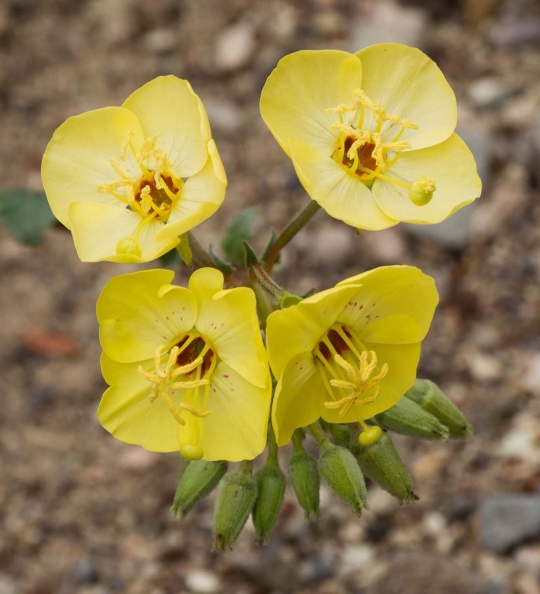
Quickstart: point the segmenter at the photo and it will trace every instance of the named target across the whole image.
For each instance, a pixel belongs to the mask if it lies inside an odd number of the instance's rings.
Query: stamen
[[[203,377],[201,377],[201,370],[204,364],[205,356],[211,348],[205,341],[205,346],[194,360],[184,365],[178,365],[178,359],[181,353],[196,339],[200,339],[200,336],[191,334],[181,346],[175,345],[170,349],[166,363],[163,365],[162,361],[164,345],[157,347],[154,357],[154,371],[144,371],[141,365],[137,368],[139,375],[154,385],[150,401],[155,402],[159,395],[163,396],[166,405],[176,421],[183,425],[187,422],[179,412],[183,410],[198,418],[205,418],[213,411],[205,411],[207,396],[210,386],[210,377],[216,365],[216,357],[212,355],[210,366]],[[181,402],[177,409],[170,394],[170,390],[186,390],[185,399],[193,395],[193,400],[197,404],[198,396],[198,389],[205,386],[205,401],[202,407],[194,406],[185,402]],[[186,376],[196,369],[196,379],[187,379],[176,381],[180,376]]]
[[[122,161],[126,159],[126,152],[129,146],[130,146],[131,140],[134,134],[134,130],[129,130],[125,133],[120,153],[120,157]]]

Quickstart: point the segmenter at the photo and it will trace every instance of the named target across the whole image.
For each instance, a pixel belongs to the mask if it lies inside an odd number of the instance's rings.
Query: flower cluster
[[[422,342],[429,329],[439,297],[433,279],[412,266],[388,266],[361,273],[307,298],[297,297],[278,285],[270,275],[281,250],[318,209],[358,229],[382,230],[403,221],[423,224],[440,222],[480,195],[480,183],[472,154],[454,132],[457,114],[455,96],[438,67],[419,50],[396,44],[380,44],[353,54],[340,51],[301,51],[282,58],[261,92],[261,115],[289,158],[312,201],[278,237],[272,236],[263,256],[257,256],[241,236],[228,238],[246,253],[244,267],[204,251],[190,231],[217,211],[224,199],[227,180],[202,102],[187,81],[171,76],[157,78],[134,92],[120,107],[107,107],[70,118],[55,131],[43,158],[42,178],[51,209],[61,223],[71,231],[79,258],[86,262],[142,263],[176,250],[193,271],[187,288],[171,284],[175,273],[164,268],[117,275],[107,283],[97,302],[103,376],[108,385],[97,411],[101,424],[118,439],[156,452],[179,452],[188,465],[172,510],[181,517],[220,481],[215,524],[217,549],[229,548],[252,510],[258,536],[266,541],[281,505],[285,480],[278,464],[278,447],[294,441],[290,470],[294,491],[308,518],[317,517],[319,473],[358,514],[365,505],[364,473],[405,502],[415,498],[408,477],[386,433],[388,429],[429,439],[463,438],[471,431],[465,420],[433,384],[414,387]],[[318,466],[302,447],[307,428],[322,448]],[[253,478],[250,463],[268,447],[269,453],[264,469]],[[225,475],[228,462],[243,462],[237,470]],[[342,476],[352,479],[345,487]]]

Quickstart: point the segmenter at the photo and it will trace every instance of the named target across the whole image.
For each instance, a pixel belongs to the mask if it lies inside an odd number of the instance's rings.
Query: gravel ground
[[[94,301],[109,277],[135,268],[110,264],[81,264],[76,258],[70,235],[58,227],[49,230],[42,245],[34,249],[18,245],[0,228],[0,346],[2,410],[0,417],[0,594],[213,594],[344,594],[540,594],[540,170],[540,5],[534,0],[389,1],[317,0],[180,0],[0,0],[0,185],[40,189],[39,160],[54,129],[69,116],[101,106],[120,104],[130,92],[156,75],[172,73],[188,79],[205,102],[230,182],[226,201],[220,212],[196,231],[204,244],[218,244],[220,228],[245,206],[259,205],[258,230],[282,226],[307,200],[289,162],[263,124],[258,111],[258,96],[268,74],[282,55],[304,47],[355,50],[372,43],[392,40],[419,46],[438,62],[459,97],[459,131],[474,151],[485,187],[482,199],[437,228],[400,226],[383,232],[360,234],[320,212],[287,250],[277,278],[293,292],[326,288],[343,278],[375,266],[392,263],[413,263],[435,277],[442,301],[423,351],[420,374],[438,382],[473,422],[477,434],[466,443],[433,444],[402,438],[396,442],[414,477],[418,503],[401,508],[381,490],[369,488],[370,511],[359,521],[323,487],[323,519],[308,525],[289,493],[268,547],[253,545],[254,531],[249,524],[231,554],[211,554],[211,500],[204,501],[181,525],[168,514],[178,471],[178,455],[158,455],[116,441],[99,426],[94,413],[104,385],[100,375]]]

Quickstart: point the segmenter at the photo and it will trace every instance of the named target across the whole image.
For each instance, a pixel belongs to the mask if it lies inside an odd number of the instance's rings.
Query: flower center
[[[189,419],[185,417],[185,413],[189,414],[191,419],[201,419],[210,415],[212,411],[205,411],[208,401],[211,376],[217,364],[217,356],[215,352],[201,335],[194,333],[189,333],[183,337],[167,351],[163,344],[156,349],[153,367],[148,370],[138,367],[138,373],[145,379],[153,384],[153,391],[150,397],[150,402],[155,402],[159,397],[163,398],[166,405],[172,416],[180,425],[185,426]],[[203,454],[202,450],[198,445],[198,426],[196,431],[190,431],[191,438],[181,446],[181,453],[191,451],[190,457],[200,458]]]
[[[180,197],[184,181],[179,175],[163,150],[156,146],[157,136],[146,139],[137,153],[132,143],[133,131],[131,130],[125,133],[119,161],[115,156],[110,159],[111,166],[119,177],[117,181],[100,185],[97,190],[101,193],[108,193],[124,204],[126,208],[135,212],[141,216],[141,221],[132,237],[125,238],[118,243],[116,250],[119,255],[127,253],[141,256],[138,242],[141,231],[151,221],[156,220],[166,223],[173,207]],[[126,161],[129,150],[140,171],[137,175],[129,174],[122,162]]]
[[[412,202],[419,206],[427,204],[431,199],[435,190],[435,180],[424,176],[418,178],[428,183],[419,184],[417,180],[409,184],[386,175],[385,171],[398,161],[403,150],[411,148],[410,142],[399,140],[406,129],[418,129],[418,125],[407,119],[387,113],[385,105],[372,101],[360,88],[353,92],[353,101],[351,105],[343,104],[326,109],[326,113],[334,112],[340,120],[332,125],[331,129],[339,131],[337,146],[332,155],[333,159],[345,167],[350,173],[359,177],[364,184],[371,188],[376,178],[381,179],[407,189]],[[376,125],[375,131],[364,130],[365,117],[368,110]],[[352,112],[351,122],[356,121],[356,125],[344,123],[344,113]],[[391,141],[382,141],[382,134],[385,138],[393,136]]]
[[[327,409],[339,409],[338,413],[341,418],[345,417],[351,409],[357,409],[373,402],[378,398],[380,391],[380,381],[388,374],[388,364],[379,365],[376,351],[368,351],[350,327],[335,323],[318,343],[313,352],[317,367],[330,398],[324,405]],[[358,420],[365,430],[369,429],[358,414]],[[342,397],[344,391],[346,395]]]

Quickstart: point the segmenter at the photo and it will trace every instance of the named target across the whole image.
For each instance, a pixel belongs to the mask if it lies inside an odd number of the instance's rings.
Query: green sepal
[[[267,543],[280,511],[286,487],[286,481],[283,473],[277,464],[268,462],[265,466],[255,474],[255,478],[257,482],[258,490],[258,495],[253,508],[252,514],[253,522],[256,532],[256,540],[265,544]]]
[[[50,208],[44,193],[31,191],[23,189],[14,188],[0,190],[0,218],[9,230],[14,239],[24,244],[34,246],[39,244],[47,228],[57,221]]]
[[[188,233],[184,233],[184,234],[180,236],[180,242],[176,248],[180,257],[184,263],[188,268],[193,268],[192,256],[192,252],[189,243]]]
[[[301,299],[305,299],[311,296],[316,293],[316,288],[311,288],[306,292],[301,295]]]
[[[357,462],[353,455],[348,449],[335,445],[328,441],[326,441],[320,445],[321,449],[321,454],[318,461],[319,472],[322,477],[336,494],[348,505],[351,507],[357,516],[361,516],[363,509],[369,509],[367,502],[367,491],[363,475]]]
[[[247,241],[251,238],[252,232],[252,225],[257,215],[258,211],[257,207],[251,207],[239,213],[233,221],[227,228],[221,242],[221,246],[226,258],[235,264],[241,265],[244,261],[244,254],[243,241]]]
[[[228,276],[232,275],[235,269],[231,264],[225,261],[218,256],[214,251],[212,246],[210,246],[208,253],[212,261],[216,266],[220,270],[226,275]]]
[[[302,301],[302,297],[286,292],[283,296],[279,298],[279,302],[282,309],[285,309],[301,302]]]
[[[184,472],[176,491],[173,504],[170,510],[173,515],[182,520],[193,507],[193,506],[209,494],[216,486],[227,471],[228,465],[226,461],[211,461],[197,460],[199,461],[190,462]]]
[[[466,439],[473,434],[473,429],[459,409],[449,400],[434,382],[427,380],[417,379],[412,388],[404,396],[415,402],[425,410],[434,416],[445,426],[449,429],[449,437],[452,439]]]
[[[245,266],[249,268],[251,266],[258,263],[258,259],[256,255],[251,247],[248,242],[244,240],[242,243],[244,251],[244,262]]]
[[[161,256],[159,258],[159,263],[161,267],[168,268],[178,268],[180,260],[180,256],[178,251],[176,247],[170,250]]]
[[[449,436],[449,429],[444,425],[433,415],[422,408],[419,404],[408,398],[402,397],[393,407],[375,417],[376,422],[384,429],[390,430],[400,434],[419,438],[427,440],[446,441]]]
[[[214,515],[214,541],[213,550],[218,551],[230,550],[237,539],[245,524],[256,500],[258,490],[257,481],[251,471],[251,467],[247,469],[245,463],[241,463],[237,469],[226,474],[221,480],[218,487]]]
[[[401,505],[418,499],[412,488],[412,481],[390,437],[387,432],[383,432],[378,441],[368,446],[362,446],[354,435],[351,440],[351,450],[355,456],[362,471],[366,476],[396,498]]]

